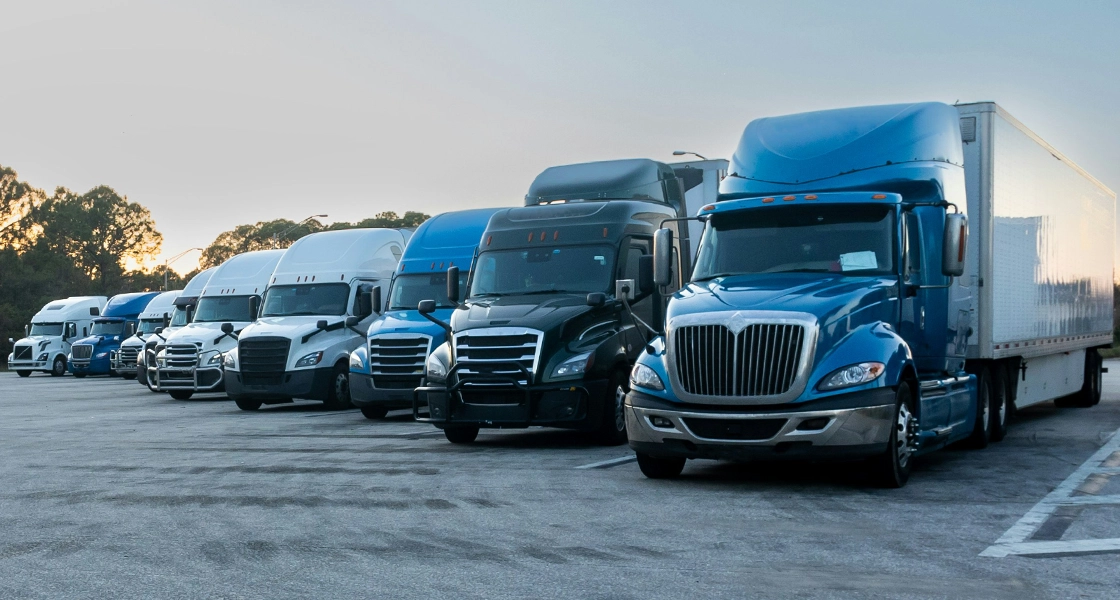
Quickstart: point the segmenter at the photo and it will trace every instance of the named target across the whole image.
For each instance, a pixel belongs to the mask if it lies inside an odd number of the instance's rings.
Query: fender
[[[856,391],[897,386],[908,368],[916,373],[912,352],[905,340],[890,326],[882,322],[875,322],[856,327],[837,342],[832,348],[818,352],[805,393],[796,402],[818,399]],[[828,375],[846,366],[871,361],[883,363],[887,368],[881,377],[867,384],[826,392],[817,391],[817,385]]]
[[[368,346],[363,344],[350,353],[349,363],[350,367],[350,373],[369,375]]]

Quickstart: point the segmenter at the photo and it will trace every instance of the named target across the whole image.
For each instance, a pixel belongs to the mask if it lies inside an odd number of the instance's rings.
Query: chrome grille
[[[32,347],[24,345],[22,346],[15,346],[14,351],[14,360],[32,360]]]
[[[139,352],[139,346],[121,346],[118,352],[118,361],[123,364],[128,365],[135,365]]]
[[[679,380],[686,392],[700,396],[728,396],[751,397],[780,395],[790,390],[798,374],[805,338],[805,329],[802,325],[757,323],[748,325],[735,334],[724,325],[699,325],[678,327],[673,333],[675,361]]]
[[[199,346],[194,344],[173,344],[165,347],[166,368],[177,369],[188,369],[197,367]],[[157,345],[157,353],[159,348]]]
[[[518,363],[531,374],[537,369],[538,351],[542,333],[535,330],[515,328],[486,328],[466,331],[455,335],[456,362],[461,365],[458,372],[463,379],[468,379],[473,375],[521,375],[520,371],[509,367],[509,363]],[[516,379],[523,384],[528,383],[522,375]]]
[[[88,360],[92,357],[93,351],[93,346],[88,344],[78,344],[71,347],[71,358],[77,360]]]
[[[370,370],[375,386],[380,389],[411,389],[419,387],[432,340],[431,336],[410,334],[381,334],[371,338],[368,345]]]

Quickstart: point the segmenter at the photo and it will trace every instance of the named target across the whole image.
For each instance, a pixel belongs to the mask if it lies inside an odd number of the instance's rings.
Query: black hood
[[[456,332],[472,329],[488,327],[524,327],[547,332],[595,311],[608,311],[612,309],[608,306],[598,308],[587,306],[585,294],[556,294],[554,295],[517,295],[494,297],[481,297],[468,300],[463,306],[453,311],[451,318],[451,325]]]

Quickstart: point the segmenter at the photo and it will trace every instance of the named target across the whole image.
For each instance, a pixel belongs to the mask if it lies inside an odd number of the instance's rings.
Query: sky
[[[535,174],[552,165],[636,156],[673,162],[672,150],[689,150],[711,157],[729,157],[745,125],[754,118],[838,107],[918,101],[996,101],[1053,146],[1114,190],[1120,189],[1120,1],[863,2],[455,1],[266,2],[193,0],[172,2],[0,0],[0,164],[17,170],[21,179],[48,191],[59,185],[81,192],[103,183],[149,208],[164,239],[164,258],[210,243],[219,233],[244,223],[328,213],[327,221],[355,221],[384,211],[436,213],[470,207],[519,205]],[[183,273],[195,268],[198,252],[190,252],[172,266]]]

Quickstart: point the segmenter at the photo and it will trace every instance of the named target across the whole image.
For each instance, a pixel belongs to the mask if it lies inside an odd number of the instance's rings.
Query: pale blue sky
[[[674,148],[727,158],[746,123],[756,117],[844,106],[914,101],[994,100],[1115,191],[1120,184],[1120,2],[525,2],[125,2],[0,2],[0,161],[40,188],[65,185],[80,192],[103,182],[152,209],[169,255],[210,242],[218,233],[240,223],[327,213],[331,220],[355,220],[385,210],[438,212],[460,208],[519,204],[533,176],[549,165],[624,157],[670,159]]]

